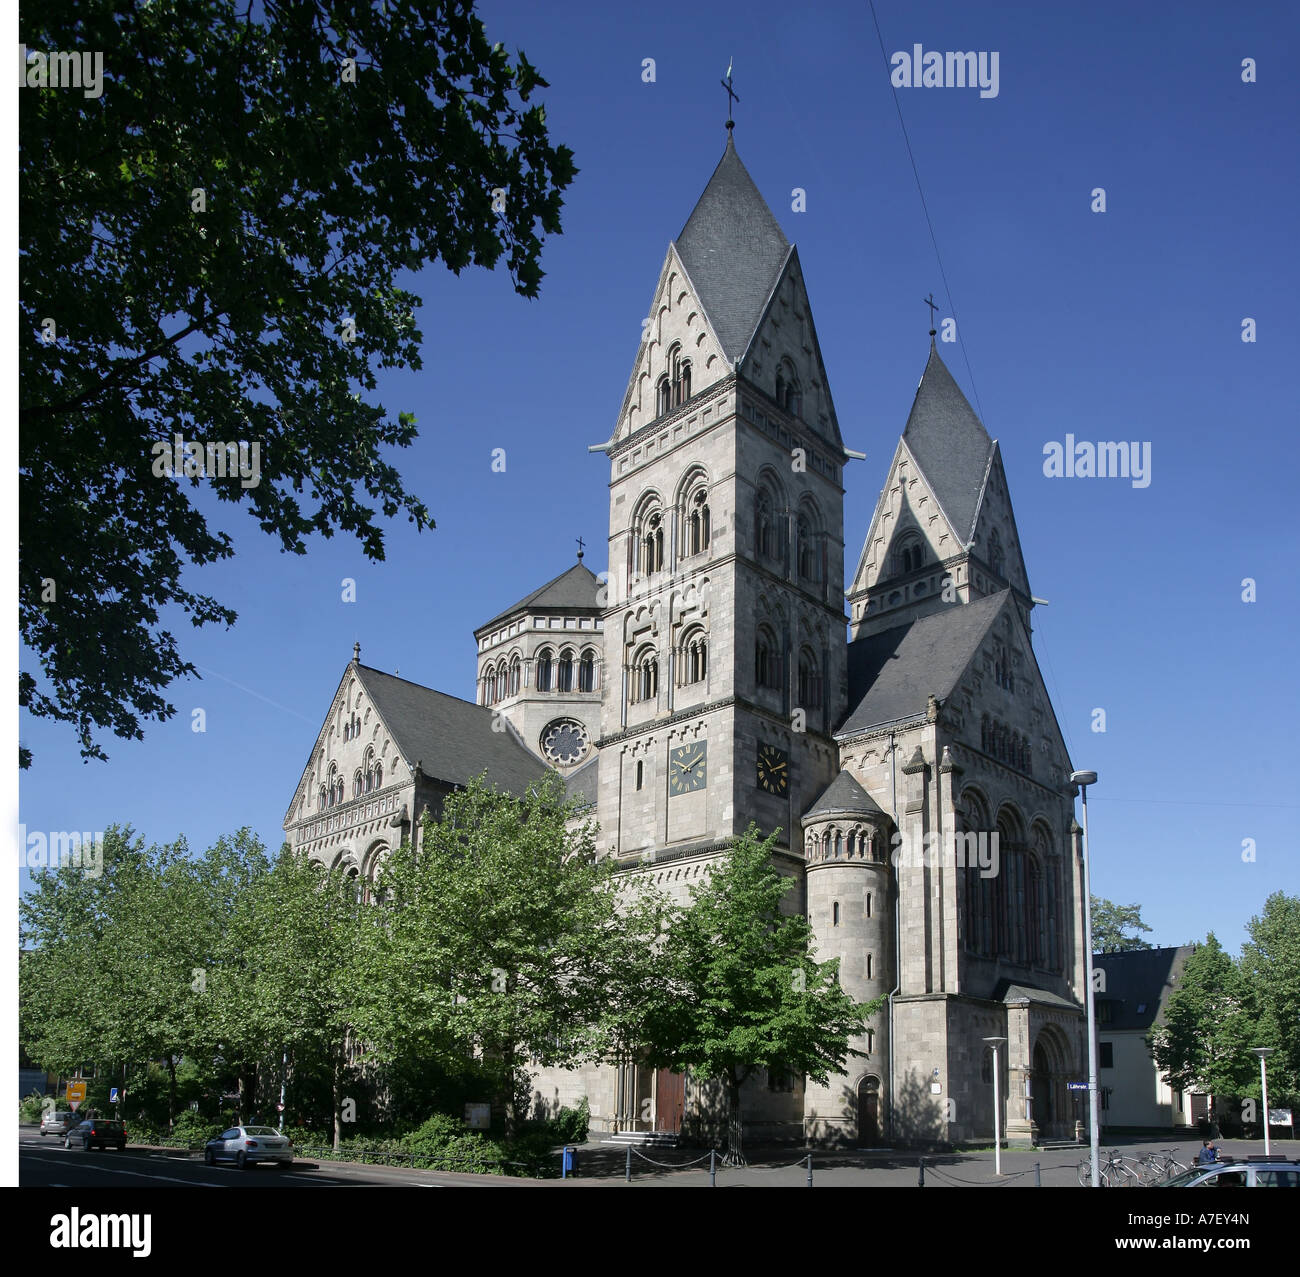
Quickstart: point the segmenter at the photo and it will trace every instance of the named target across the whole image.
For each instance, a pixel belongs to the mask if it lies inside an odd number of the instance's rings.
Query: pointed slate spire
[[[733,363],[744,356],[791,246],[738,155],[729,134],[723,156],[674,245],[728,359]]]
[[[902,437],[963,544],[969,543],[973,533],[981,495],[994,444],[939,355],[932,338],[929,357]]]

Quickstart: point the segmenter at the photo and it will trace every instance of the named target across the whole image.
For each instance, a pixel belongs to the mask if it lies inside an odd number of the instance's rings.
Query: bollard
[[[567,1178],[567,1169],[568,1163],[567,1150],[563,1150],[561,1153],[561,1179],[563,1180]]]
[[[917,1186],[923,1188],[925,1185],[924,1171],[925,1165],[925,1160],[922,1156],[919,1161],[918,1170],[918,1182]]]
[[[716,1187],[716,1149],[710,1149],[710,1187]]]
[[[632,1150],[630,1144],[626,1149],[625,1179],[628,1183],[631,1181]]]
[[[811,1187],[813,1186],[813,1179],[812,1156],[810,1152],[807,1158],[807,1182],[806,1186]]]
[[[1042,1186],[1041,1175],[1041,1162],[1035,1162],[1035,1186],[1040,1187]]]

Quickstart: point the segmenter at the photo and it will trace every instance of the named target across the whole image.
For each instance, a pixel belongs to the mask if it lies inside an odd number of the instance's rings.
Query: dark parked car
[[[96,1147],[105,1148],[111,1146],[121,1150],[125,1149],[127,1142],[127,1132],[124,1122],[117,1120],[94,1118],[83,1122],[69,1133],[64,1143],[80,1139],[84,1150],[89,1151]]]

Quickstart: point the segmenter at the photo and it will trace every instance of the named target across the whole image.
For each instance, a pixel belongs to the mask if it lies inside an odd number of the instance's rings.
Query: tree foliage
[[[1258,1063],[1249,1048],[1257,1046],[1253,990],[1232,958],[1212,934],[1188,956],[1176,989],[1170,996],[1159,1023],[1147,1037],[1154,1061],[1175,1090],[1202,1090],[1211,1094],[1235,1095],[1244,1094]]]
[[[1142,933],[1150,933],[1153,929],[1141,920],[1139,904],[1119,905],[1107,899],[1092,896],[1091,900],[1092,918],[1092,935],[1094,952],[1121,952],[1150,949],[1152,944],[1142,938]]]
[[[235,611],[189,585],[184,569],[232,556],[231,536],[209,526],[201,478],[221,501],[242,504],[284,551],[304,554],[310,534],[354,533],[371,561],[384,558],[382,519],[403,514],[420,529],[434,522],[385,454],[415,440],[414,418],[375,401],[376,368],[421,367],[416,295],[398,276],[439,260],[452,272],[504,263],[520,296],[538,295],[544,237],[559,233],[562,193],[576,173],[569,148],[552,144],[536,90],[547,85],[524,55],[490,43],[471,0],[374,4],[334,0],[131,0],[54,0],[24,8],[20,35],[32,51],[98,51],[103,58],[102,94],[56,87],[23,89],[20,114],[20,633],[44,672],[20,674],[20,702],[32,713],[73,724],[84,757],[105,757],[96,732],[140,739],[143,721],[170,718],[167,684],[193,672],[163,612],[200,624],[234,622]],[[184,440],[259,447],[258,481],[189,472],[167,477],[153,445]]]
[[[700,885],[691,887],[689,907],[669,909],[661,960],[668,979],[647,1011],[640,1035],[648,1045],[650,1064],[677,1069],[690,1067],[699,1078],[721,1078],[728,1093],[728,1163],[743,1163],[740,1099],[742,1083],[757,1069],[810,1078],[824,1085],[832,1073],[843,1073],[849,1056],[862,1054],[849,1046],[880,1002],[859,1004],[838,984],[838,960],[815,962],[811,928],[804,915],[784,913],[781,903],[795,883],[776,869],[772,861],[775,833],[764,840],[752,825]]]

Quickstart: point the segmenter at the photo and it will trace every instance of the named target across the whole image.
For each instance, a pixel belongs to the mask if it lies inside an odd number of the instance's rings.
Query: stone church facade
[[[1032,649],[1032,598],[998,446],[987,433],[932,345],[847,592],[843,531],[846,453],[798,258],[729,141],[722,159],[663,263],[643,339],[606,452],[610,467],[609,571],[597,577],[580,561],[478,629],[476,705],[366,667],[354,651],[284,823],[292,845],[363,880],[449,791],[480,772],[515,793],[549,766],[565,775],[570,793],[595,809],[599,851],[681,901],[750,822],[778,835],[777,866],[795,882],[787,904],[810,918],[819,959],[840,958],[841,984],[863,1002],[886,994],[888,1004],[853,1044],[859,1053],[828,1087],[759,1072],[746,1083],[743,1105],[750,1137],[867,1144],[980,1139],[993,1131],[992,1054],[984,1039],[1001,1036],[1002,1129],[1013,1143],[1069,1134],[1078,1115],[1065,1082],[1086,1076],[1081,854],[1068,756]],[[714,1131],[720,1114],[712,1086],[629,1059],[617,1066],[535,1071],[534,1103],[541,1112],[588,1098],[594,1131]]]

